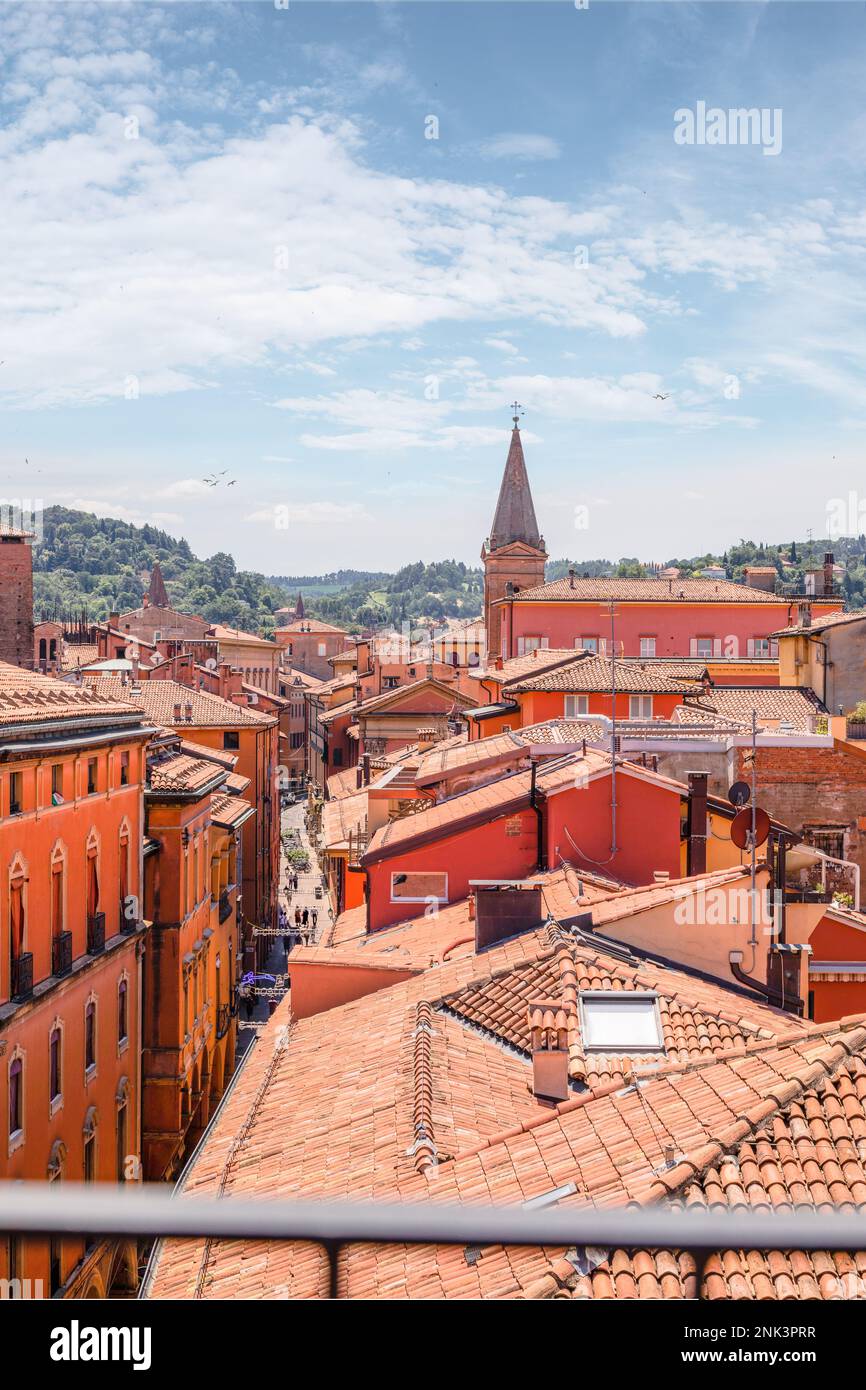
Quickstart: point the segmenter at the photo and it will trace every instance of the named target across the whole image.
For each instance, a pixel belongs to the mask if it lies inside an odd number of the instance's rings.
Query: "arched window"
[[[95,832],[92,830],[88,838],[86,853],[86,904],[88,917],[94,917],[99,911],[99,848],[98,839]]]
[[[45,660],[47,656],[47,643],[45,637],[39,639],[39,660]]]
[[[120,834],[119,849],[119,909],[118,926],[122,931],[125,921],[126,900],[130,893],[130,838],[128,830],[125,825]]]
[[[90,1107],[86,1114],[83,1129],[83,1178],[86,1183],[95,1181],[97,1172],[96,1159],[96,1146],[97,1112],[95,1107]]]
[[[92,996],[87,1002],[85,1009],[85,1065],[86,1073],[90,1073],[96,1067],[97,1047],[97,1027],[96,1000]]]
[[[128,977],[124,974],[118,985],[118,1045],[128,1043]]]
[[[129,1085],[128,1080],[124,1076],[119,1084],[116,1096],[116,1176],[119,1183],[125,1182],[127,1178],[128,1138],[128,1115]]]
[[[61,1288],[63,1283],[63,1242],[60,1236],[52,1235],[49,1239],[49,1284],[51,1296],[55,1295]],[[63,1176],[66,1160],[66,1147],[62,1140],[57,1139],[53,1144],[48,1161],[47,1179],[49,1183],[59,1183]]]
[[[63,1033],[62,1026],[59,1020],[55,1020],[49,1035],[49,1101],[52,1114],[62,1099],[63,1079]]]
[[[10,948],[13,961],[18,959],[24,950],[26,933],[26,908],[25,889],[26,879],[23,867],[20,862],[13,867],[9,885],[9,912]]]
[[[59,840],[52,849],[50,865],[51,879],[50,903],[52,940],[56,940],[65,930],[65,856],[63,847]]]
[[[10,1142],[23,1138],[24,1124],[24,1054],[18,1047],[9,1062],[8,1075],[8,1135]]]

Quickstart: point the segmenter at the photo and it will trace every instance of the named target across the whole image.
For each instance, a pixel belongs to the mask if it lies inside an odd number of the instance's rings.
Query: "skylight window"
[[[617,1053],[656,1052],[665,1050],[656,994],[648,992],[626,992],[588,991],[580,994],[580,1005],[583,1043],[586,1050]]]

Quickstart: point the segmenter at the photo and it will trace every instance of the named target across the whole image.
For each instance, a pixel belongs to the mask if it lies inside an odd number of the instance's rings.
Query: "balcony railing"
[[[33,994],[33,954],[29,952],[23,952],[11,960],[11,995],[16,1000],[25,1000]]]
[[[71,971],[73,955],[72,944],[72,931],[65,931],[56,935],[52,942],[52,973],[56,976],[65,976]]]
[[[89,954],[96,954],[104,950],[105,944],[105,912],[98,912],[87,916],[87,946]]]
[[[691,1207],[686,1211],[667,1207],[625,1208],[564,1207],[547,1210],[508,1206],[457,1206],[438,1202],[394,1204],[339,1201],[263,1201],[191,1197],[178,1200],[170,1194],[121,1186],[72,1184],[0,1183],[0,1231],[8,1234],[134,1236],[150,1238],[286,1240],[318,1243],[329,1259],[331,1297],[340,1296],[340,1253],[349,1244],[463,1245],[469,1251],[496,1245],[637,1250],[664,1249],[689,1252],[695,1263],[697,1296],[704,1297],[703,1270],[713,1253],[730,1249],[776,1251],[866,1251],[866,1212],[846,1210],[744,1211]],[[149,1274],[140,1293],[147,1295]]]
[[[233,909],[228,890],[224,889],[220,891],[218,917],[220,923],[222,923],[230,917]]]

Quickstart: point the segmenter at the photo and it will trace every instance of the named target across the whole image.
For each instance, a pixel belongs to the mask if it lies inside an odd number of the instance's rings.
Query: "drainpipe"
[[[537,821],[537,871],[544,871],[546,867],[544,848],[544,827],[543,812],[539,803],[537,785],[537,762],[531,758],[530,804],[536,815]]]

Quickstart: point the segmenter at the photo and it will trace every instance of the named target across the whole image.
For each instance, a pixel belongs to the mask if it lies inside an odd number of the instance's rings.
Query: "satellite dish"
[[[132,661],[139,659],[139,646],[135,643],[130,643],[125,649],[125,660]]]
[[[751,849],[752,821],[752,808],[746,807],[738,812],[731,825],[731,841],[742,850]],[[755,808],[755,848],[763,844],[769,836],[771,824],[768,814],[762,808]]]
[[[217,665],[217,660],[213,657],[208,657],[205,663],[206,668],[212,670],[216,669]]]
[[[746,782],[738,781],[731,786],[728,792],[728,799],[731,804],[739,810],[749,802],[751,794],[750,787]]]

